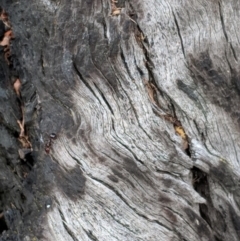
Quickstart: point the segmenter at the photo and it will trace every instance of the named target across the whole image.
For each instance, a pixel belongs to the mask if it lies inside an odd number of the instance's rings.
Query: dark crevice
[[[206,191],[205,189],[207,184],[208,187],[207,175],[206,173],[202,171],[198,168],[197,167],[193,167],[192,169],[193,185],[194,189],[199,193],[204,195],[205,197],[206,195]]]
[[[229,40],[226,29],[223,16],[221,3],[220,2],[218,3],[219,7],[220,19],[222,27],[223,33],[226,39],[227,43],[229,43],[231,51],[232,51],[233,55],[235,60],[238,61],[238,59],[234,48],[233,47],[231,42],[229,42]]]
[[[137,65],[136,60],[135,58],[135,64],[140,75],[142,78],[144,75],[144,73],[141,68]]]
[[[194,119],[193,122],[198,132],[200,137],[201,137],[201,141],[205,144],[206,140],[206,137],[204,131],[201,130],[198,125],[197,121]]]
[[[197,167],[193,167],[192,170],[193,186],[196,191],[203,197],[207,200],[207,204],[199,204],[199,211],[201,216],[208,224],[212,229],[212,227],[211,216],[209,208],[212,204],[209,187],[207,174],[198,168]]]
[[[50,34],[47,28],[44,28],[44,31],[47,37],[49,38],[50,36]]]
[[[25,155],[25,161],[28,166],[29,166],[30,170],[32,169],[35,163],[35,161],[32,155],[32,153],[29,153]]]
[[[0,215],[0,233],[1,235],[4,231],[8,230],[8,228],[4,215],[3,211]]]
[[[219,1],[218,5],[219,3],[219,7],[220,19],[222,26],[223,33],[225,37],[227,42],[229,41],[228,38],[227,33],[225,27],[223,16],[222,11],[221,3]]]
[[[114,120],[112,117],[111,121],[112,120],[111,124],[112,122],[112,128],[115,133],[116,133]]]
[[[237,55],[234,48],[233,49],[232,43],[230,43],[230,47],[231,49],[235,60],[238,61]]]
[[[103,30],[104,39],[105,38],[108,42],[109,40],[107,36],[107,25],[105,19],[105,17],[102,22],[104,32]]]
[[[45,70],[44,65],[43,54],[41,51],[41,55],[40,58],[42,73],[44,77],[45,75]]]
[[[199,211],[201,216],[208,224],[212,229],[212,227],[211,220],[209,216],[209,212],[208,207],[206,204],[199,204]]]
[[[136,160],[141,163],[141,164],[145,166],[144,162],[137,158],[137,157],[133,151],[126,145],[121,142],[121,141],[116,138],[114,139],[125,148],[132,154],[135,159]]]
[[[130,71],[128,64],[126,63],[124,54],[122,48],[120,48],[121,52],[120,50],[120,55],[123,63],[125,67],[125,69],[126,69],[128,74],[131,79],[134,79]]]
[[[135,39],[139,46],[143,51],[144,56],[146,61],[145,62],[145,66],[147,70],[149,79],[144,81],[147,81],[143,84],[146,84],[152,89],[153,93],[153,97],[154,101],[161,110],[159,102],[157,98],[157,92],[163,97],[167,97],[168,99],[172,99],[165,92],[160,89],[155,79],[154,75],[153,70],[155,66],[150,57],[149,54],[147,47],[150,47],[150,44],[147,38],[147,36],[144,36],[144,34],[140,26],[137,21],[137,14],[134,10],[134,6],[129,2],[130,6],[130,11],[129,16],[133,19],[136,24],[134,25],[135,27]],[[145,75],[144,74],[137,64],[136,65],[138,70],[141,76]],[[136,59],[135,62],[136,64]]]
[[[216,241],[224,241],[224,240],[216,236],[214,236],[215,240]]]
[[[173,114],[158,114],[153,108],[153,112],[157,115],[172,123],[175,126],[181,126],[181,122],[178,119],[176,115],[174,106],[172,100],[168,95],[168,94],[160,89],[157,84],[154,77],[153,70],[152,72],[153,66],[152,62],[150,59],[148,55],[148,52],[145,46],[144,46],[142,42],[140,46],[142,47],[146,60],[146,67],[148,71],[149,79],[148,83],[146,83],[153,93],[153,96],[152,96],[157,106],[156,107],[161,109],[162,110],[166,113],[169,109],[172,109],[174,113],[174,116],[171,115]],[[167,98],[167,99],[170,104],[169,108],[168,110],[164,110],[159,103],[158,99],[157,98],[157,91],[163,98]],[[190,149],[188,147],[186,153],[188,154],[187,155],[191,157]],[[138,31],[141,31],[139,25],[137,25]],[[186,134],[187,140],[188,142],[188,138]],[[183,128],[182,128],[184,132],[185,132]]]
[[[141,125],[139,121],[139,118],[136,110],[133,104],[132,103],[131,99],[130,98],[126,92],[125,92],[128,97],[130,105],[131,105],[131,109],[132,109],[136,118],[138,124],[141,129],[146,135],[151,141],[153,139],[151,137]]]
[[[145,215],[138,212],[134,207],[130,206],[126,199],[114,188],[116,187],[113,187],[101,180],[97,178],[92,176],[91,174],[90,176],[91,178],[96,181],[100,183],[104,186],[106,187],[115,193],[124,203],[140,217],[141,217],[146,220],[150,222],[155,223],[159,225],[169,231],[172,231],[172,229],[171,229],[159,221],[157,220],[151,220],[146,216]]]
[[[59,209],[57,210],[59,211],[62,221],[63,225],[65,229],[69,235],[74,241],[78,241],[77,237],[75,237],[75,236],[71,230],[69,228],[66,223],[65,217],[64,216],[61,210]]]
[[[181,122],[178,120],[176,112],[175,107],[172,101],[170,101],[172,113],[173,113],[174,123],[174,125],[179,126],[181,126]]]
[[[174,19],[175,24],[177,28],[177,32],[180,40],[182,50],[184,57],[186,57],[185,54],[184,45],[183,44],[183,40],[181,34],[179,25],[176,17],[173,11],[172,12]]]
[[[73,60],[73,65],[74,69],[78,76],[84,84],[90,91],[96,99],[100,102],[98,98],[91,87],[84,78],[78,69],[78,68]]]
[[[113,109],[112,109],[110,104],[109,103],[102,92],[95,83],[93,83],[95,87],[101,95],[105,103],[108,107],[112,115],[114,116],[114,114]]]
[[[88,231],[83,228],[84,231],[90,240],[94,241],[98,241],[97,237],[93,235],[92,231],[90,230],[88,230]]]
[[[228,66],[231,73],[232,76],[233,69],[227,55],[227,51],[225,49],[225,55]]]
[[[112,214],[106,209],[104,209],[106,213],[107,211],[108,215],[110,215],[113,220],[125,228],[129,231],[134,234],[136,234],[138,233],[132,230],[131,229],[129,225],[122,222],[121,223],[121,218],[120,220],[116,218],[116,216]]]
[[[191,151],[189,143],[188,142],[188,146],[185,150],[186,154],[191,158]]]

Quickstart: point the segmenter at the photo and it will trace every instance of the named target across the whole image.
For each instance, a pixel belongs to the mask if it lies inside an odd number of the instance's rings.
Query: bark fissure
[[[40,59],[42,72],[43,76],[45,76],[45,70],[44,63],[43,54],[41,51]]]
[[[62,221],[63,226],[69,235],[72,239],[74,241],[78,241],[77,237],[75,236],[73,232],[72,232],[68,226],[68,225],[64,216],[61,210],[58,208],[58,210],[60,214]],[[60,206],[59,203],[58,205]]]
[[[174,17],[174,22],[176,26],[177,30],[177,34],[178,34],[181,46],[182,51],[184,58],[186,58],[185,51],[184,47],[183,40],[180,29],[179,24],[176,17],[175,13],[172,11],[173,19]]]
[[[225,37],[226,41],[229,45],[232,52],[235,60],[238,61],[238,59],[234,48],[232,44],[229,40],[229,39],[226,29],[224,21],[223,13],[222,9],[222,5],[220,1],[218,2],[219,8],[220,20],[221,22],[223,33]]]
[[[97,89],[100,94],[106,105],[109,109],[112,115],[114,116],[114,114],[113,110],[111,106],[102,92],[96,84],[94,83],[95,88]]]
[[[125,148],[125,149],[129,151],[136,161],[138,161],[141,165],[145,166],[144,162],[142,161],[138,158],[137,157],[135,153],[130,149],[132,148],[130,148],[125,144],[118,138],[114,137],[115,140]]]
[[[6,13],[0,9],[0,201],[0,240],[7,241],[23,240],[96,241],[104,240],[189,241],[227,240],[238,241],[240,217],[239,166],[240,80],[238,57],[240,50],[236,44],[240,38],[235,27],[239,21],[239,7],[234,0],[211,1],[207,3],[189,0],[181,1],[124,0],[78,1],[24,0],[19,5],[14,1],[3,0],[1,4],[11,15],[12,28]],[[28,136],[32,148],[23,148]],[[57,207],[48,200],[56,200]],[[21,135],[22,143],[17,140]]]
[[[221,215],[219,211],[213,206],[212,200],[210,194],[209,186],[208,175],[199,169],[200,168],[193,167],[192,171],[193,177],[193,185],[195,190],[208,201],[207,202],[206,204],[199,204],[199,212],[201,216],[206,222],[209,226],[214,234],[215,239],[218,240],[222,240],[222,235],[219,234],[219,232],[223,231],[226,227],[217,225],[217,222],[222,222],[221,218],[220,220]],[[223,230],[220,231],[221,227]]]
[[[104,181],[90,175],[91,178],[96,181],[100,183],[107,188],[114,192],[116,196],[118,196],[126,205],[140,217],[141,217],[150,222],[156,223],[157,224],[169,231],[173,230],[161,222],[155,219],[150,219],[142,213],[140,213],[137,209],[130,205],[126,199],[120,193],[117,189],[104,182]]]
[[[73,61],[73,66],[75,71],[80,79],[84,84],[90,91],[93,95],[99,102],[100,103],[101,103],[100,101],[91,87],[87,81],[82,75],[80,71],[79,71],[77,66]]]
[[[157,90],[163,97],[164,95],[163,91],[161,91],[156,83],[154,76],[153,70],[154,66],[151,59],[149,58],[149,54],[147,48],[144,44],[143,41],[147,42],[145,38],[143,38],[144,35],[140,27],[136,21],[136,26],[135,35],[137,42],[143,51],[146,61],[146,65],[145,65],[148,72],[149,78],[149,80],[144,83],[146,85],[148,94],[151,101],[154,105],[156,107],[161,109],[159,110],[163,110],[157,98]],[[174,118],[171,114],[160,114],[160,116],[173,124],[177,134],[181,136],[184,142],[185,142],[184,147],[186,154],[191,157],[190,154],[190,147],[188,143],[188,138],[183,127],[182,128],[181,122],[177,119],[176,115]],[[178,23],[175,16],[174,12],[172,12],[173,14],[175,23],[177,27],[178,32],[182,47],[182,49],[184,57],[185,57],[185,53],[182,39]],[[171,99],[169,100],[173,107],[173,105]]]
[[[131,229],[129,225],[125,224],[122,222],[120,221],[122,220],[117,219],[116,216],[111,213],[106,209],[104,209],[106,213],[107,213],[111,216],[113,220],[120,224],[122,226],[130,231],[131,233],[136,234],[137,234],[137,232]],[[143,240],[145,239],[141,239],[141,238],[138,240]]]
[[[126,95],[127,96],[129,100],[129,104],[131,105],[131,108],[134,114],[139,127],[141,128],[141,129],[146,135],[151,141],[152,139],[151,137],[142,126],[140,122],[139,123],[139,118],[136,110],[133,103],[132,102],[131,98],[129,96],[125,90],[123,90]]]
[[[83,230],[89,239],[93,241],[98,241],[97,237],[95,236],[94,235],[91,230],[88,230],[87,232],[87,230],[83,228]]]
[[[120,55],[125,68],[126,69],[129,76],[132,80],[134,79],[129,68],[128,64],[126,62],[125,57],[121,46],[120,51]]]

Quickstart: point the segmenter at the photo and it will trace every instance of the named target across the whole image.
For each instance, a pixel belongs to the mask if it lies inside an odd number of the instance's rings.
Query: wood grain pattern
[[[4,57],[1,63],[11,77],[15,72],[21,81],[21,97],[24,104],[25,126],[33,151],[21,164],[18,154],[9,158],[14,169],[25,170],[25,174],[19,177],[12,171],[11,176],[21,188],[14,191],[0,204],[9,229],[2,233],[3,241],[8,238],[25,240],[102,241],[200,241],[218,241],[229,240],[236,241],[240,239],[239,159],[240,151],[239,116],[240,84],[238,54],[240,50],[238,24],[240,18],[238,1],[232,0],[213,1],[174,0],[170,1],[138,0],[101,1],[81,0],[52,0],[30,1],[22,0],[21,3],[16,1],[3,1],[2,6],[9,14],[15,38],[10,51],[13,55],[11,66],[4,65]],[[16,120],[9,113],[2,120],[3,136],[9,119],[13,130],[18,131]],[[22,114],[17,102],[7,102],[15,116]],[[10,131],[13,149],[18,151],[18,144]],[[19,204],[19,198],[10,199],[18,192],[25,197]],[[6,151],[10,144],[1,140],[1,148]],[[3,91],[11,91],[12,97],[16,99],[13,87],[9,86]],[[22,220],[17,226],[13,220]],[[7,204],[8,197],[13,204]],[[14,158],[20,161],[14,164]],[[2,116],[5,109],[0,109]],[[32,167],[26,169],[27,163]]]

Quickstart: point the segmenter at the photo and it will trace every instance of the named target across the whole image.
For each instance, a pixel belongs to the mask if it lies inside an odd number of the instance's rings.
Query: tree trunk
[[[1,0],[0,30],[1,44],[0,65],[0,158],[0,224],[1,240],[17,241],[43,240],[56,241],[211,241],[240,240],[240,158],[240,76],[238,59],[240,51],[238,24],[240,17],[240,6],[238,0],[182,0],[161,1],[147,0],[20,0]]]

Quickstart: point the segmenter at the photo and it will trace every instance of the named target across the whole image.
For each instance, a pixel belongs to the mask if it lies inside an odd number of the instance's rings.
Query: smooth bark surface
[[[0,5],[9,15],[8,21],[2,11],[0,26],[1,47],[0,62],[0,182],[0,208],[1,240],[98,241],[223,241],[227,240],[236,241],[240,240],[240,174],[239,170],[240,140],[240,78],[238,58],[240,53],[238,24],[240,20],[239,0],[182,0],[161,1],[147,0],[58,0],[1,0]]]

